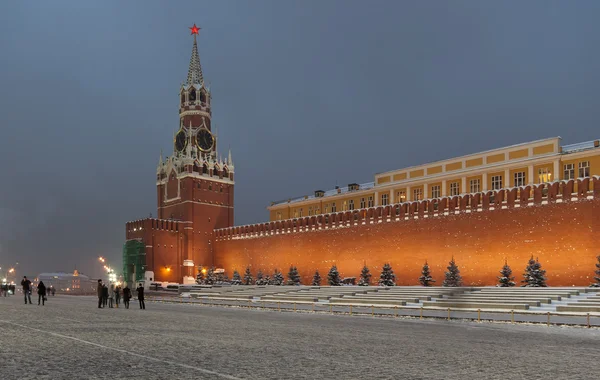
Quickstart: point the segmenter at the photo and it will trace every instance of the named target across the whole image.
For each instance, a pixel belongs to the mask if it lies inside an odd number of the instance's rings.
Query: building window
[[[308,216],[312,216],[313,214],[313,210],[312,206],[308,208]]]
[[[373,196],[369,196],[368,199],[368,207],[373,207],[374,205],[373,200]]]
[[[492,190],[498,190],[502,188],[502,176],[500,175],[496,176],[492,176],[491,179]]]
[[[281,220],[282,218],[282,214],[279,210],[276,215],[277,215],[277,220]]]
[[[575,178],[574,169],[574,164],[565,164],[564,167],[564,174],[563,179],[568,180],[573,179]]]
[[[438,185],[434,186],[432,186],[431,189],[432,198],[439,198],[441,195],[441,187]]]
[[[406,202],[406,191],[404,190],[401,190],[396,193],[397,198],[397,203],[401,203]]]
[[[459,183],[457,182],[453,182],[451,183],[450,184],[450,196],[455,196],[459,195],[460,192],[459,187]]]
[[[413,200],[415,201],[419,201],[423,199],[423,190],[419,188],[413,190]]]
[[[548,168],[542,168],[538,170],[539,183],[546,183],[551,181],[551,173],[550,173]]]
[[[334,201],[331,205],[331,212],[336,212],[336,204]]]
[[[212,190],[212,184],[209,184],[208,189],[208,190]]]
[[[524,186],[525,184],[525,172],[518,172],[514,173],[514,186]]]
[[[480,179],[472,179],[474,180],[470,180],[470,192],[472,193],[476,193],[481,191],[481,183]],[[458,195],[457,193],[456,195]]]
[[[299,217],[303,217],[303,210],[301,207],[299,210]]]
[[[365,198],[361,198],[360,203],[360,207],[361,209],[365,208],[366,205]]]
[[[315,207],[314,212],[315,215],[318,215],[320,213],[320,209],[317,207]]]
[[[329,205],[328,203],[324,205],[324,213],[329,213]]]
[[[384,206],[388,205],[388,200],[389,194],[385,193],[387,194],[382,194],[381,197],[381,205]]]
[[[344,200],[343,203],[342,207],[342,211],[346,211],[348,210],[347,201]]]
[[[354,210],[354,200],[350,200],[347,202],[349,202],[348,204],[349,210]]]
[[[585,162],[581,162],[578,164],[579,170],[579,176],[580,178],[585,177],[589,177],[590,175],[590,168],[589,161],[583,161]]]
[[[294,218],[297,218],[298,216],[298,210],[296,210],[298,209],[294,210]]]

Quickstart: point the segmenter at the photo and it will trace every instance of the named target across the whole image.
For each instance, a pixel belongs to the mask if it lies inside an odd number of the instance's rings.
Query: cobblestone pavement
[[[50,298],[46,306],[24,305],[21,297],[0,298],[0,379],[237,379],[354,379],[358,378],[377,379],[594,379],[598,378],[596,362],[600,354],[600,330],[582,328],[417,320],[251,310],[180,304],[148,303],[145,312],[132,303],[132,309],[97,309],[94,297],[57,296]]]

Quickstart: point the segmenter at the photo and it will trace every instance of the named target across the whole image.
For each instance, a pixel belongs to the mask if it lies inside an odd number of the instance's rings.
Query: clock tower
[[[174,136],[172,154],[164,159],[161,153],[156,173],[157,205],[158,218],[135,221],[127,224],[127,241],[136,240],[144,245],[145,265],[148,281],[166,281],[187,282],[194,281],[198,270],[215,265],[213,258],[214,237],[212,230],[234,226],[234,166],[230,150],[224,159],[218,152],[218,136],[212,131],[211,92],[204,80],[198,50],[197,39],[199,28],[195,25],[190,28],[193,39],[192,51],[186,81],[180,86],[178,99],[179,107],[178,129]]]

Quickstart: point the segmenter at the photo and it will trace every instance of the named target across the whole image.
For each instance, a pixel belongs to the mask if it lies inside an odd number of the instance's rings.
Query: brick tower
[[[179,128],[174,137],[172,156],[164,158],[161,153],[157,170],[157,203],[158,219],[148,219],[127,223],[127,240],[136,240],[144,244],[146,271],[151,273],[147,281],[164,281],[189,282],[195,279],[197,272],[200,268],[214,265],[213,258],[213,229],[233,226],[234,218],[234,167],[230,150],[226,159],[219,157],[217,145],[218,139],[211,127],[211,93],[209,87],[205,84],[199,57],[196,37],[199,29],[195,25],[191,29],[193,37],[193,44],[187,79],[180,87],[179,96]]]

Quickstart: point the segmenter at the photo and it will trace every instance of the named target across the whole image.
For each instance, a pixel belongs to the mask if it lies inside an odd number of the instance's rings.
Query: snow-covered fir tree
[[[266,275],[263,280],[263,285],[270,285],[272,284],[272,280],[270,276],[268,275]]]
[[[241,277],[238,271],[236,270],[234,270],[232,279],[231,284],[234,285],[241,285],[242,282]]]
[[[589,286],[594,287],[600,287],[600,255],[598,256],[597,257],[597,263],[594,265],[596,266],[595,275],[594,277],[595,283],[594,283]]]
[[[456,264],[453,256],[447,268],[449,270],[445,274],[445,279],[442,285],[446,287],[458,287],[462,286],[462,279],[459,268]]]
[[[274,272],[271,282],[272,285],[283,285],[284,281],[284,277],[282,273],[279,270],[275,269]]]
[[[321,277],[318,271],[319,270],[316,270],[314,275],[313,278],[311,285],[316,286],[320,286],[321,284]]]
[[[256,276],[255,285],[265,285],[264,281],[263,274],[262,270],[259,269],[257,272]]]
[[[431,275],[430,268],[427,261],[426,261],[422,269],[422,274],[419,278],[419,281],[421,285],[427,287],[432,285],[435,281],[432,277]]]
[[[505,263],[500,272],[501,276],[498,277],[498,287],[514,287],[515,285],[514,278],[512,275],[512,271],[506,260],[505,259]]]
[[[211,285],[215,284],[216,280],[216,277],[214,271],[215,271],[215,267],[213,266],[208,269],[206,276],[204,280],[204,284],[207,285]]]
[[[290,268],[288,274],[288,278],[287,285],[300,285],[300,276],[296,267],[297,266],[290,266]]]
[[[369,269],[366,265],[364,265],[361,271],[360,279],[358,283],[359,286],[369,286],[370,284],[371,278],[372,276]]]
[[[244,285],[251,285],[253,281],[253,278],[251,272],[250,267],[248,266],[245,271],[243,282]]]
[[[541,269],[541,265],[537,259],[534,259],[532,255],[526,267],[524,275],[524,280],[520,281],[524,284],[522,287],[546,287],[546,276],[545,278],[546,271]]]
[[[379,286],[393,286],[397,285],[395,283],[396,277],[394,273],[390,264],[389,263],[385,263],[381,272],[379,282]]]
[[[331,286],[340,286],[341,284],[341,279],[336,265],[333,265],[329,271],[328,276],[328,284]]]

